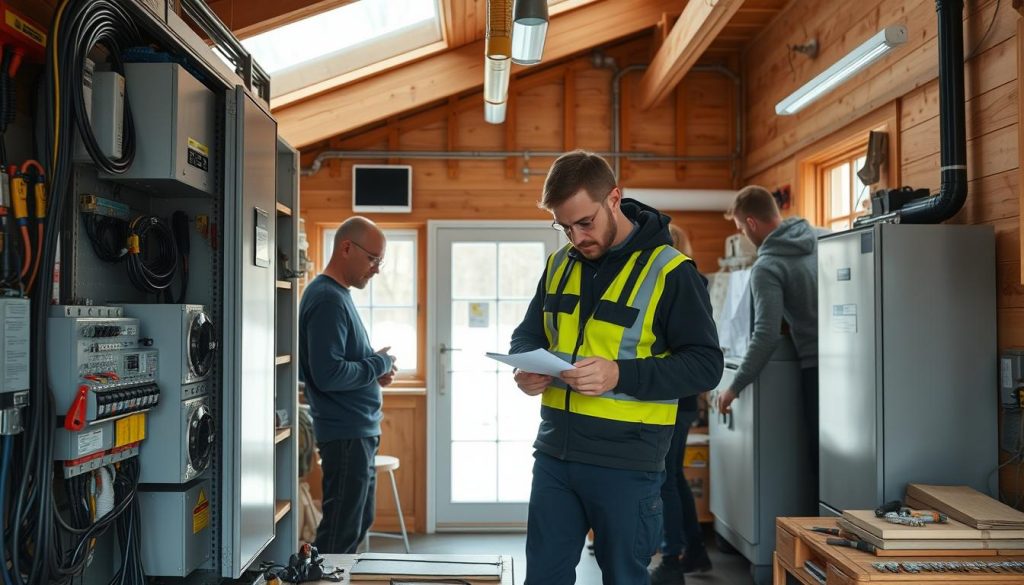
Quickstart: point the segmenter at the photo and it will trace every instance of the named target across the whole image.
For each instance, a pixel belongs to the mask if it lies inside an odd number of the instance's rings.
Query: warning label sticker
[[[103,429],[95,429],[97,430],[83,432],[79,434],[77,438],[78,448],[78,456],[81,457],[103,449]]]
[[[197,534],[209,525],[210,517],[210,513],[209,502],[205,490],[200,490],[196,505],[194,506],[192,516],[193,530],[193,534]]]
[[[22,19],[16,14],[9,10],[5,10],[5,21],[8,26],[21,33],[26,37],[41,46],[45,47],[46,43],[46,34],[41,30]]]
[[[209,171],[209,148],[205,145],[194,139],[189,137],[187,143],[187,163],[203,171]]]

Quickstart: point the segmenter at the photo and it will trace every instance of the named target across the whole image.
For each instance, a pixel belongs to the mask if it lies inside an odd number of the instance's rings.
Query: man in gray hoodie
[[[747,186],[738,193],[727,215],[732,218],[738,228],[758,249],[758,256],[751,271],[750,284],[754,307],[754,323],[751,341],[731,387],[717,397],[718,412],[729,413],[731,404],[747,386],[751,384],[769,360],[781,338],[781,327],[783,319],[788,323],[791,336],[801,362],[801,379],[805,419],[810,440],[812,468],[817,475],[818,461],[818,389],[817,237],[827,231],[814,228],[804,219],[795,217],[783,219],[773,196],[763,187]]]

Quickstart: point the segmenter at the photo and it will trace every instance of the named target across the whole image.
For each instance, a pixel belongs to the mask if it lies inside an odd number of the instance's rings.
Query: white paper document
[[[486,356],[524,371],[558,377],[562,371],[574,369],[573,365],[543,349],[537,349],[529,352],[510,355],[488,352]]]

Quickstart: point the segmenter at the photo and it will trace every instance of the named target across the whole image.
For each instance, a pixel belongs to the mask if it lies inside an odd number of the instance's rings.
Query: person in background
[[[322,459],[323,483],[323,517],[317,529],[315,544],[321,553],[354,554],[374,521],[376,476],[374,461],[380,442],[382,407],[381,387],[391,384],[396,372],[395,359],[386,348],[374,351],[351,296],[350,288],[363,289],[380,270],[387,242],[382,231],[370,220],[357,216],[346,220],[336,231],[332,255],[326,269],[306,287],[299,310],[299,373],[313,420],[314,435]]]
[[[662,523],[661,486],[679,398],[698,394],[717,385],[725,368],[705,282],[692,261],[673,248],[667,227],[670,218],[643,204],[623,197],[608,162],[591,152],[573,151],[558,157],[548,173],[540,206],[553,213],[554,227],[564,233],[571,243],[550,255],[524,319],[512,334],[511,354],[545,349],[574,365],[556,377],[516,370],[513,378],[525,395],[541,396],[541,422],[537,438],[528,515],[526,585],[571,585],[589,527],[595,530],[595,554],[606,585],[646,585],[650,579],[647,568],[660,540]]]
[[[813,481],[813,502],[817,502],[818,438],[818,354],[817,237],[827,231],[814,228],[804,219],[798,217],[782,218],[775,199],[768,190],[759,186],[748,186],[738,192],[726,216],[732,219],[737,227],[759,250],[751,271],[750,287],[754,308],[754,324],[750,344],[730,388],[719,394],[716,405],[719,412],[725,414],[731,412],[731,404],[740,397],[742,391],[754,381],[771,357],[781,339],[781,329],[783,318],[787,324],[801,364],[801,385],[805,423],[808,435]]]
[[[665,460],[666,474],[660,491],[664,507],[663,522],[663,542],[661,563],[651,571],[651,585],[673,585],[685,583],[685,573],[710,571],[712,564],[704,544],[702,529],[698,520],[695,500],[688,482],[684,475],[682,465],[689,431],[698,417],[697,395],[690,395],[679,399],[673,435]],[[674,247],[690,259],[693,253],[687,233],[680,227],[670,223],[669,228]]]

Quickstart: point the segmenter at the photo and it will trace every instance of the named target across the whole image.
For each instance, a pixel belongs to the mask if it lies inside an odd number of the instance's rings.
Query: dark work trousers
[[[364,539],[374,519],[375,505],[375,487],[376,477],[374,461],[379,445],[379,436],[365,438],[329,441],[318,445],[322,460],[323,484],[323,516],[317,530],[316,545],[319,553],[353,554]]]
[[[602,571],[604,585],[646,585],[650,583],[647,567],[660,539],[662,520],[662,505],[660,491],[664,473],[624,470],[560,460],[536,451],[529,508],[526,550],[526,585],[559,585],[575,583],[575,569],[579,561],[588,529],[593,527],[595,535],[594,548],[596,559]]]
[[[820,418],[819,411],[819,380],[817,367],[801,369],[801,381],[804,413],[811,466],[812,480],[812,491],[814,507],[817,510],[819,482],[819,422]]]
[[[682,467],[688,434],[691,426],[697,420],[698,412],[679,410],[677,414],[673,437],[665,460],[666,476],[661,488],[661,495],[664,505],[664,542],[663,555],[677,557],[685,551],[688,557],[701,557],[705,554],[702,532],[697,516],[696,506],[691,489],[684,475]]]

